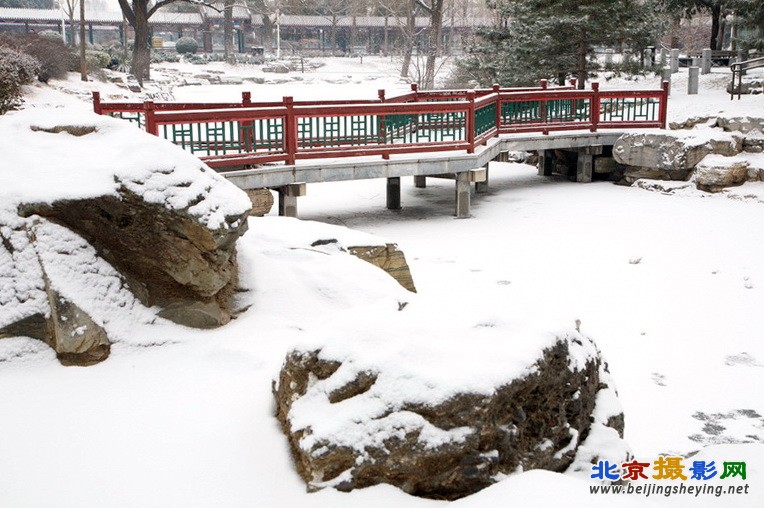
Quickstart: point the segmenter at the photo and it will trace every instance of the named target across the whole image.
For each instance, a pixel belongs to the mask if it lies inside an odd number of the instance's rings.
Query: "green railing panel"
[[[362,146],[379,143],[379,118],[375,115],[360,115],[356,116],[311,117],[297,118],[298,144],[299,148],[354,146]]]
[[[540,101],[520,101],[516,102],[506,102],[502,103],[501,111],[502,125],[508,125],[536,123],[541,123],[541,105]]]
[[[604,122],[613,121],[658,121],[660,116],[660,103],[658,99],[654,98],[604,98],[600,100],[600,121]]]
[[[283,151],[283,124],[281,119],[268,119],[244,122],[233,121],[229,122],[205,122],[201,123],[162,125],[160,131],[161,136],[193,154],[210,156],[237,153],[247,153],[259,151],[272,152]]]
[[[478,136],[486,132],[495,127],[496,121],[496,104],[494,103],[475,110],[475,135]]]
[[[114,112],[108,115],[112,117],[121,119],[126,120],[132,123],[137,123],[138,128],[142,128],[145,124],[144,113]]]

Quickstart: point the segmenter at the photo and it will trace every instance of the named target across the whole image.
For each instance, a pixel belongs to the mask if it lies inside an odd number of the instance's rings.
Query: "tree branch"
[[[122,11],[123,15],[130,25],[135,26],[135,14],[134,12],[126,0],[118,0]]]
[[[415,3],[429,14],[431,14],[433,9],[422,0],[415,0]]]
[[[157,10],[170,4],[180,2],[189,3],[201,6],[207,7],[219,13],[223,12],[223,10],[218,8],[212,3],[201,0],[161,0],[154,5],[147,13],[147,18],[150,18]],[[120,4],[121,2],[124,0],[120,0]]]

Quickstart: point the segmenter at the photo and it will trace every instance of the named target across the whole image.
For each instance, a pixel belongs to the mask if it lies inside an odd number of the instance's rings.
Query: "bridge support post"
[[[469,172],[456,173],[456,218],[470,218],[470,201],[471,197],[470,174]]]
[[[386,205],[388,210],[399,210],[401,207],[401,190],[400,177],[387,177],[386,196]]]
[[[415,175],[414,178],[414,184],[416,188],[426,188],[426,176],[422,175]]]
[[[554,150],[539,150],[538,153],[539,160],[538,165],[538,176],[550,176],[553,174],[554,162]]]
[[[602,153],[603,149],[602,145],[593,145],[582,149],[577,152],[577,165],[576,182],[587,183],[592,182],[594,160],[593,156]]]
[[[488,179],[489,175],[489,164],[487,163],[483,168],[485,171],[485,180],[481,181],[475,181],[475,189],[476,193],[483,194],[488,192],[489,188],[488,189],[489,183]]]
[[[278,188],[278,208],[279,216],[293,217],[297,218],[297,197],[306,195],[306,183],[300,183],[298,184],[291,184]]]

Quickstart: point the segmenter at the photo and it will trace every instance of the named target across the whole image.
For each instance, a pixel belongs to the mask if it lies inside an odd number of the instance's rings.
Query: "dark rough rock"
[[[224,324],[230,319],[230,300],[237,278],[235,258],[235,242],[247,229],[246,215],[227,218],[229,227],[212,230],[199,223],[197,219],[184,212],[149,203],[123,188],[118,196],[103,196],[91,199],[57,201],[50,205],[24,205],[20,211],[21,216],[39,215],[54,220],[79,234],[95,247],[99,254],[125,276],[135,295],[147,306],[157,305],[174,309],[167,318],[177,318],[179,324],[194,326],[197,321],[206,322],[210,316],[217,315],[218,326]],[[199,303],[204,307],[219,306],[219,312],[204,311],[202,316],[192,316]],[[185,302],[195,302],[182,313],[178,309]]]
[[[428,498],[454,500],[476,492],[494,483],[499,476],[522,470],[543,469],[562,472],[582,457],[577,457],[577,446],[585,440],[593,428],[595,401],[600,390],[610,389],[606,386],[607,369],[598,357],[590,358],[581,369],[570,368],[569,342],[567,338],[544,350],[528,375],[496,388],[492,395],[461,393],[443,402],[432,405],[408,402],[386,410],[374,420],[369,445],[360,450],[315,436],[311,424],[294,426],[289,412],[309,391],[313,402],[317,392],[311,390],[319,383],[334,387],[323,404],[336,405],[338,411],[346,412],[360,403],[357,399],[372,389],[382,373],[362,371],[349,378],[341,362],[322,359],[320,350],[290,352],[274,387],[276,414],[289,441],[297,470],[311,491],[330,486],[344,492],[383,483],[394,485],[411,494]],[[393,428],[379,436],[377,426],[392,414],[404,415],[422,422],[421,427]],[[438,431],[457,433],[459,437],[431,444],[425,434],[433,425]],[[609,416],[610,433],[623,435],[623,414]],[[588,455],[578,467],[585,469],[591,459]],[[573,338],[583,345],[585,338]]]
[[[399,250],[395,244],[388,244],[377,246],[356,246],[348,248],[349,253],[380,268],[389,274],[404,288],[412,292],[416,292],[416,288],[408,265],[403,252]]]
[[[274,203],[274,197],[270,190],[266,189],[250,189],[245,191],[250,199],[252,206],[251,216],[263,216],[268,214],[272,208]]]

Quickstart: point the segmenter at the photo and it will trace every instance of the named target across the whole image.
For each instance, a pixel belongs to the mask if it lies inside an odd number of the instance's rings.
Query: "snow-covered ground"
[[[456,507],[535,506],[762,506],[764,495],[764,398],[758,390],[764,379],[764,249],[760,233],[764,215],[764,183],[748,184],[736,190],[737,199],[691,191],[670,195],[605,183],[579,184],[536,176],[535,167],[494,163],[490,169],[490,193],[473,199],[472,220],[452,219],[453,183],[430,179],[425,190],[404,182],[401,211],[386,211],[383,180],[314,184],[299,202],[300,218],[342,225],[397,242],[407,256],[419,293],[407,294],[382,273],[360,262],[344,264],[338,276],[335,257],[300,248],[303,229],[288,218],[252,219],[241,250],[242,281],[251,290],[252,309],[224,328],[212,331],[162,330],[155,340],[116,344],[108,361],[88,368],[61,367],[50,350],[26,339],[3,339],[0,347],[0,506],[83,506],[434,507],[446,503],[414,498],[389,485],[344,494],[329,490],[309,495],[293,467],[286,441],[273,414],[271,384],[289,348],[328,334],[348,341],[362,333],[364,315],[378,327],[395,318],[401,298],[439,322],[430,329],[423,322],[410,337],[410,343],[438,347],[438,334],[491,322],[510,334],[526,325],[549,332],[581,320],[581,331],[595,340],[609,364],[626,414],[626,439],[639,460],[654,462],[659,454],[685,455],[701,450],[693,460],[746,461],[749,494],[731,496],[654,496],[589,494],[590,483],[556,473],[529,470],[455,503]],[[311,98],[317,95],[374,97],[384,82],[404,88],[393,75],[380,71],[378,78],[334,85],[323,79],[275,85],[177,87],[172,93],[181,100],[235,100],[243,88],[266,98]],[[685,96],[684,73],[674,76],[670,120],[724,111],[732,115],[764,115],[764,96],[749,96],[731,102],[724,91],[729,74],[717,70],[701,79],[701,96]],[[30,106],[48,103],[73,106],[72,98],[36,86]],[[605,83],[603,87],[658,87],[656,77]],[[93,85],[71,81],[53,85],[81,91]],[[357,70],[344,59],[339,72],[354,76]],[[709,484],[728,485],[733,480],[715,478]],[[391,326],[396,334],[406,333],[405,327]],[[5,138],[0,151],[12,149]]]

